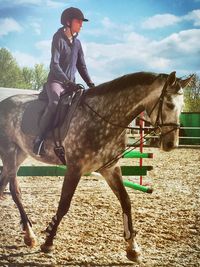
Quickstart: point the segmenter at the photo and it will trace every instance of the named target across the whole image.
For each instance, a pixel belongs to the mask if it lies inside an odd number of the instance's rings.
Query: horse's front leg
[[[107,169],[104,169],[101,173],[105,178],[107,182],[119,200],[122,208],[123,213],[124,233],[124,237],[127,243],[127,248],[126,250],[127,254],[127,258],[132,261],[139,262],[140,260],[139,255],[140,257],[140,250],[136,242],[136,231],[133,229],[131,211],[131,206],[130,199],[123,184],[121,170],[119,166]]]
[[[53,240],[56,234],[57,230],[58,227],[64,215],[68,212],[70,205],[71,201],[77,186],[81,176],[80,172],[78,168],[68,166],[68,168],[64,178],[60,200],[57,211],[56,215],[52,218],[52,220],[46,230],[46,239],[43,245],[41,245],[41,249],[42,251],[47,253],[52,251],[53,247]]]

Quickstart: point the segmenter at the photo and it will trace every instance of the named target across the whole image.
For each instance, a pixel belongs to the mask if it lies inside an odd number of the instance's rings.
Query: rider
[[[51,127],[52,121],[56,111],[57,106],[60,96],[63,91],[72,90],[76,91],[78,87],[75,81],[75,73],[77,69],[79,73],[88,86],[89,87],[93,87],[94,85],[88,73],[81,44],[81,42],[76,38],[78,34],[81,29],[83,21],[88,21],[84,16],[81,10],[77,8],[71,7],[66,9],[62,12],[61,19],[61,23],[64,27],[59,28],[57,32],[54,34],[52,42],[50,70],[45,87],[48,97],[48,104],[44,113],[41,119],[40,124],[39,134],[34,141],[33,147],[33,151],[36,155],[40,155],[40,156],[45,154],[44,147],[44,140],[48,131]]]

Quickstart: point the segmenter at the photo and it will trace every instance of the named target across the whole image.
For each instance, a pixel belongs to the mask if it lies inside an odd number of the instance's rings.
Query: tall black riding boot
[[[48,132],[52,127],[54,120],[54,118],[55,112],[50,109],[47,107],[40,121],[39,132],[38,136],[35,139],[33,143],[33,153],[39,156],[44,156],[45,154],[44,141]]]

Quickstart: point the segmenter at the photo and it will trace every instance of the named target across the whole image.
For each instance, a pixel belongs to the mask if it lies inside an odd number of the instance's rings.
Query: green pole
[[[145,186],[140,185],[136,183],[134,183],[128,180],[124,180],[123,183],[126,187],[133,188],[133,189],[148,193],[152,193],[153,191],[153,189]]]
[[[153,153],[143,153],[145,152],[141,153],[140,151],[127,151],[129,152],[124,152],[123,157],[124,158],[153,158]]]

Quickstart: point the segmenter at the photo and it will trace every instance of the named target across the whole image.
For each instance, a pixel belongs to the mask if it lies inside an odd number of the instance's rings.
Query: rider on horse
[[[61,23],[64,27],[59,28],[57,32],[53,36],[51,52],[52,53],[50,67],[50,71],[48,75],[47,82],[44,87],[48,96],[48,104],[44,113],[40,121],[40,128],[39,133],[34,142],[33,147],[33,151],[36,155],[40,155],[40,156],[45,154],[44,147],[44,140],[48,131],[51,127],[52,121],[56,112],[57,107],[62,91],[75,91],[78,89],[78,85],[75,82],[75,73],[77,69],[79,73],[88,86],[89,87],[93,87],[94,85],[88,73],[81,44],[81,42],[76,38],[82,26],[83,21],[88,21],[84,16],[82,12],[77,8],[71,7],[66,9],[62,12],[61,19]]]

